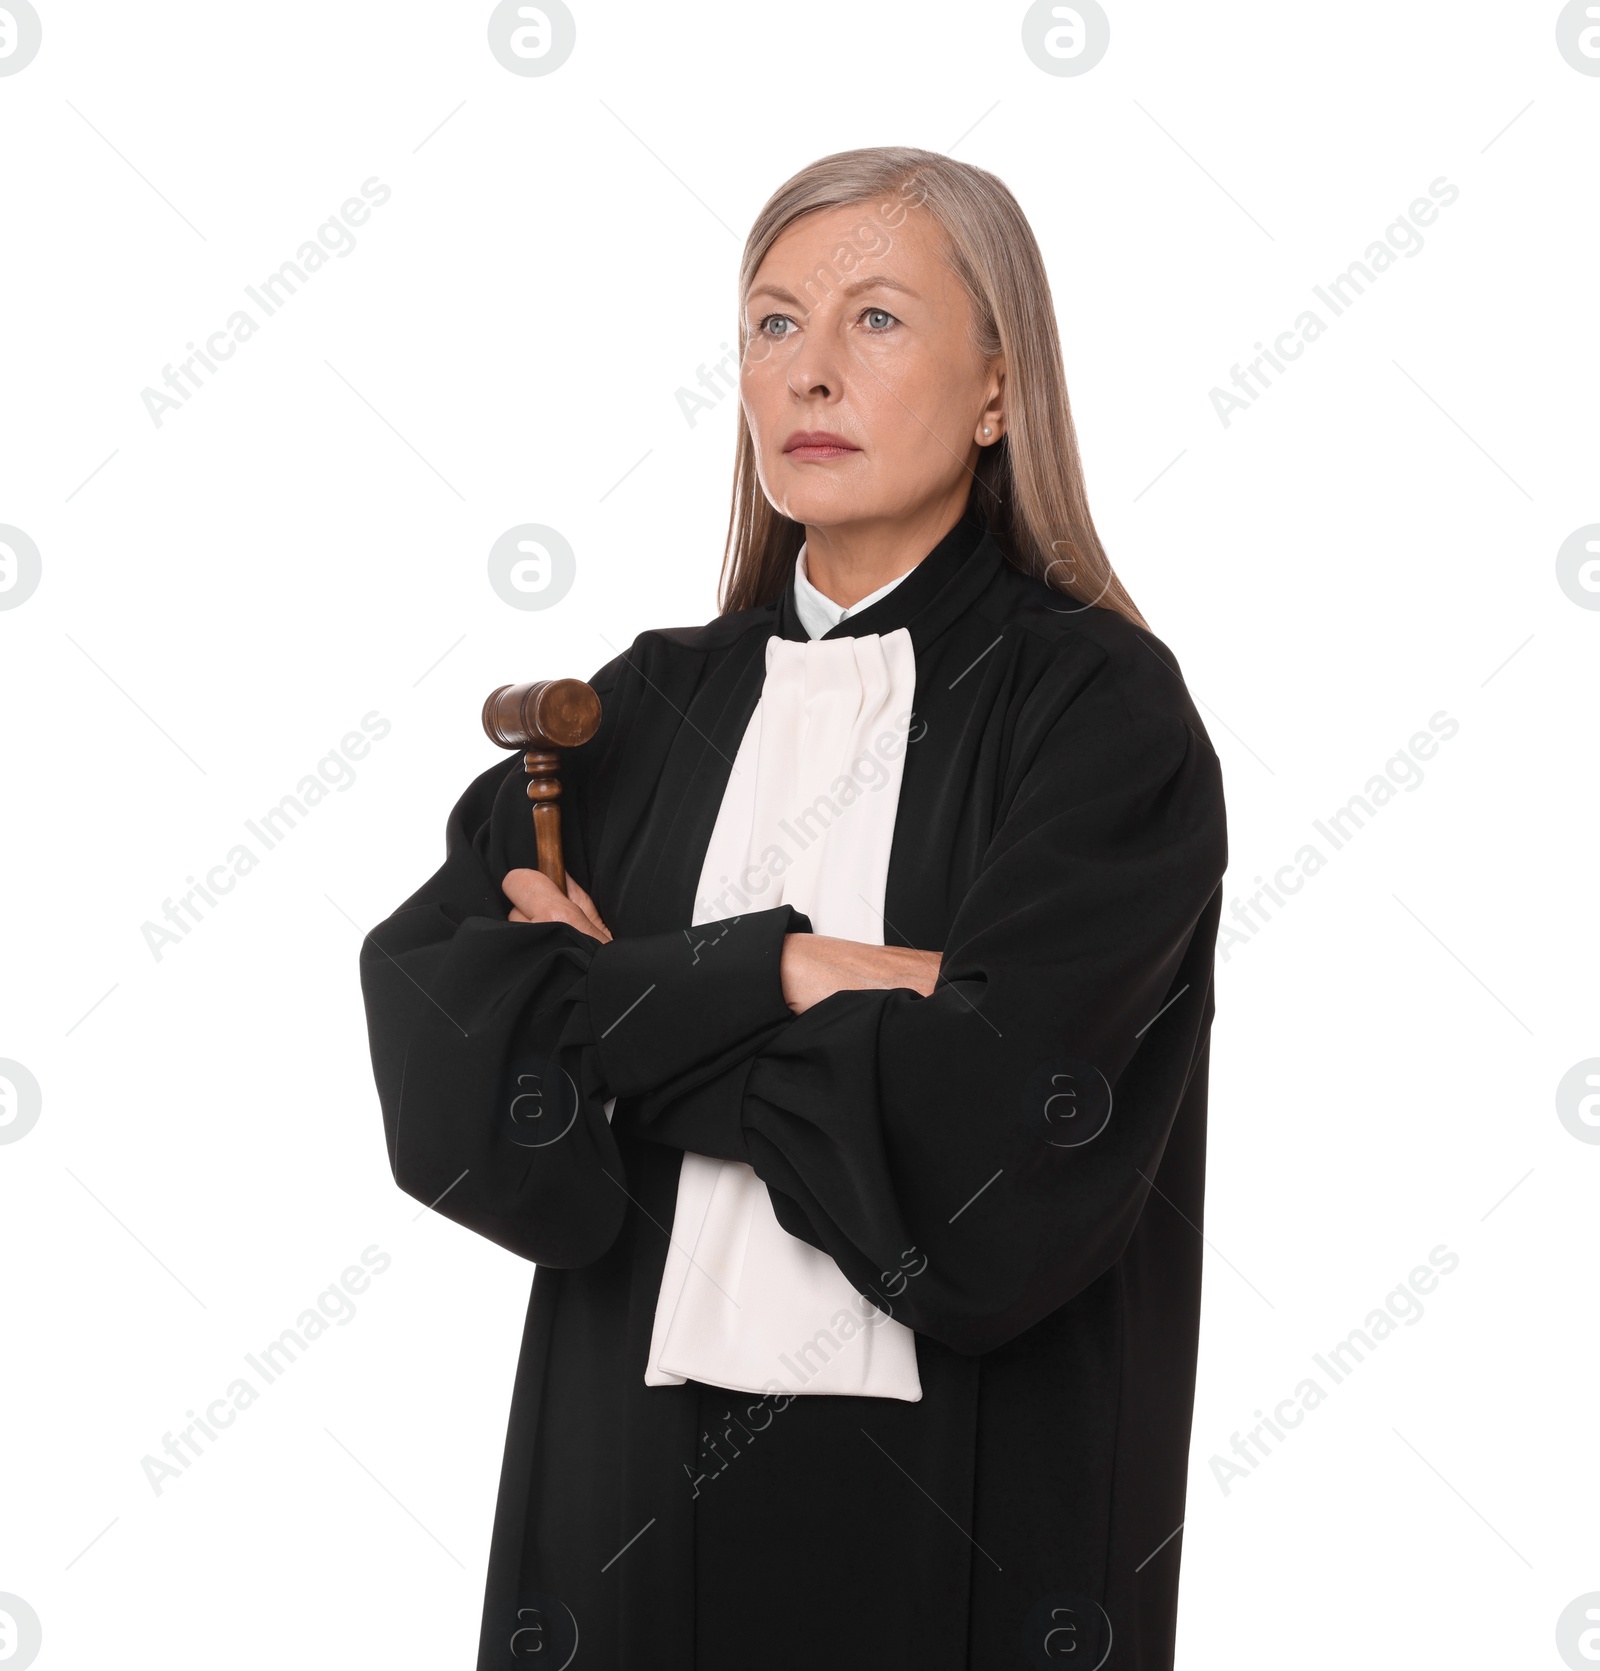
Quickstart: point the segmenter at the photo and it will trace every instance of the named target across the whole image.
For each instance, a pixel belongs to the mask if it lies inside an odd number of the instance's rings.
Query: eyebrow
[[[892,290],[920,299],[920,294],[911,287],[886,275],[866,275],[837,287],[839,293],[848,296],[873,288]],[[784,288],[769,283],[753,286],[746,300],[757,295],[768,295],[777,300],[795,305],[800,305],[800,299]]]

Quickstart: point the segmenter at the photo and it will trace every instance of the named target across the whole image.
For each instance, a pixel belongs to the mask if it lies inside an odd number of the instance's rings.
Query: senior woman
[[[449,818],[444,867],[367,938],[361,969],[390,1162],[400,1188],[537,1265],[514,1389],[477,1662],[675,1671],[958,1671],[1056,1663],[1156,1671],[1172,1661],[1200,1297],[1207,1058],[1226,834],[1220,767],[1169,650],[1152,634],[1109,565],[1088,512],[1049,289],[1037,244],[1015,199],[995,176],[932,152],[886,147],[824,157],[778,188],[751,229],[739,278],[740,426],[720,613],[705,626],[648,631],[592,677],[604,711],[598,735],[565,758],[565,893],[537,870],[520,761],[495,766],[470,785]]]

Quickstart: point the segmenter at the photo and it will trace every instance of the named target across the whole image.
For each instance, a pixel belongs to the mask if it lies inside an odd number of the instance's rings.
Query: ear
[[[997,356],[991,364],[985,394],[985,403],[977,421],[975,439],[980,448],[997,444],[1005,433],[1006,402],[1005,397],[1005,364],[1002,356]]]

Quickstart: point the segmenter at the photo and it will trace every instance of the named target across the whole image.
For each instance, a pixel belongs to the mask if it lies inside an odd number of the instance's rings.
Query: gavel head
[[[600,724],[601,706],[597,693],[586,682],[575,679],[557,679],[501,687],[492,692],[484,704],[482,719],[485,731],[491,740],[502,747],[541,750],[575,748],[593,738]]]

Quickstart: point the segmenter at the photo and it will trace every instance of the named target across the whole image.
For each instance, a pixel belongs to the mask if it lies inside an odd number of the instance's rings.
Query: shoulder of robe
[[[474,778],[461,795],[452,810],[447,825],[447,846],[452,849],[480,839],[495,812],[497,802],[504,802],[526,819],[526,774],[523,764],[523,754],[519,751],[504,756]]]
[[[1216,759],[1210,738],[1184,680],[1177,657],[1161,638],[1110,608],[1083,605],[1005,563],[1001,581],[983,598],[979,609],[998,625],[1022,630],[1043,652],[1039,681],[1049,689],[1038,693],[1041,699],[1067,703],[1092,691],[1095,700],[1109,700],[1125,710],[1130,727],[1145,733],[1187,727],[1206,753]]]
[[[588,679],[609,713],[612,706],[605,700],[626,685],[647,686],[653,681],[645,669],[685,658],[698,660],[734,645],[751,632],[767,636],[774,630],[776,610],[773,604],[721,616],[699,626],[654,628],[639,632],[627,650],[616,655]],[[603,719],[601,733],[579,752],[592,755],[603,750],[610,728]]]
[[[594,760],[605,754],[620,725],[625,729],[621,715],[653,688],[659,697],[658,671],[675,663],[701,663],[708,656],[728,649],[750,633],[771,634],[775,621],[775,606],[769,605],[714,618],[700,626],[654,628],[640,632],[629,646],[591,676],[589,682],[602,699],[602,722],[597,736],[571,753]]]
[[[641,633],[635,641],[635,646],[704,652],[726,648],[754,630],[770,635],[775,623],[775,607],[771,604],[715,617],[702,625],[651,629]]]
[[[619,716],[615,695],[630,676],[641,685],[645,682],[644,670],[658,655],[705,654],[730,646],[750,631],[771,632],[776,609],[770,605],[718,617],[698,627],[650,629],[640,633],[626,652],[619,653],[589,677],[588,681],[602,698],[603,716],[600,732],[587,744],[568,752],[571,765],[598,762],[617,732]],[[498,808],[503,817],[526,822],[526,775],[520,750],[504,756],[478,774],[458,797],[447,824],[447,843],[452,849],[487,840],[487,828]]]
[[[678,708],[705,675],[707,660],[735,645],[749,635],[770,636],[775,626],[776,606],[768,605],[717,617],[699,626],[655,628],[640,632],[629,645],[593,674],[588,681],[601,698],[602,716],[599,729],[587,743],[568,751],[568,762],[575,772],[603,775],[633,731],[641,706]],[[508,772],[498,785],[502,794],[515,781],[524,794],[519,773]],[[520,754],[511,762],[520,768]]]

